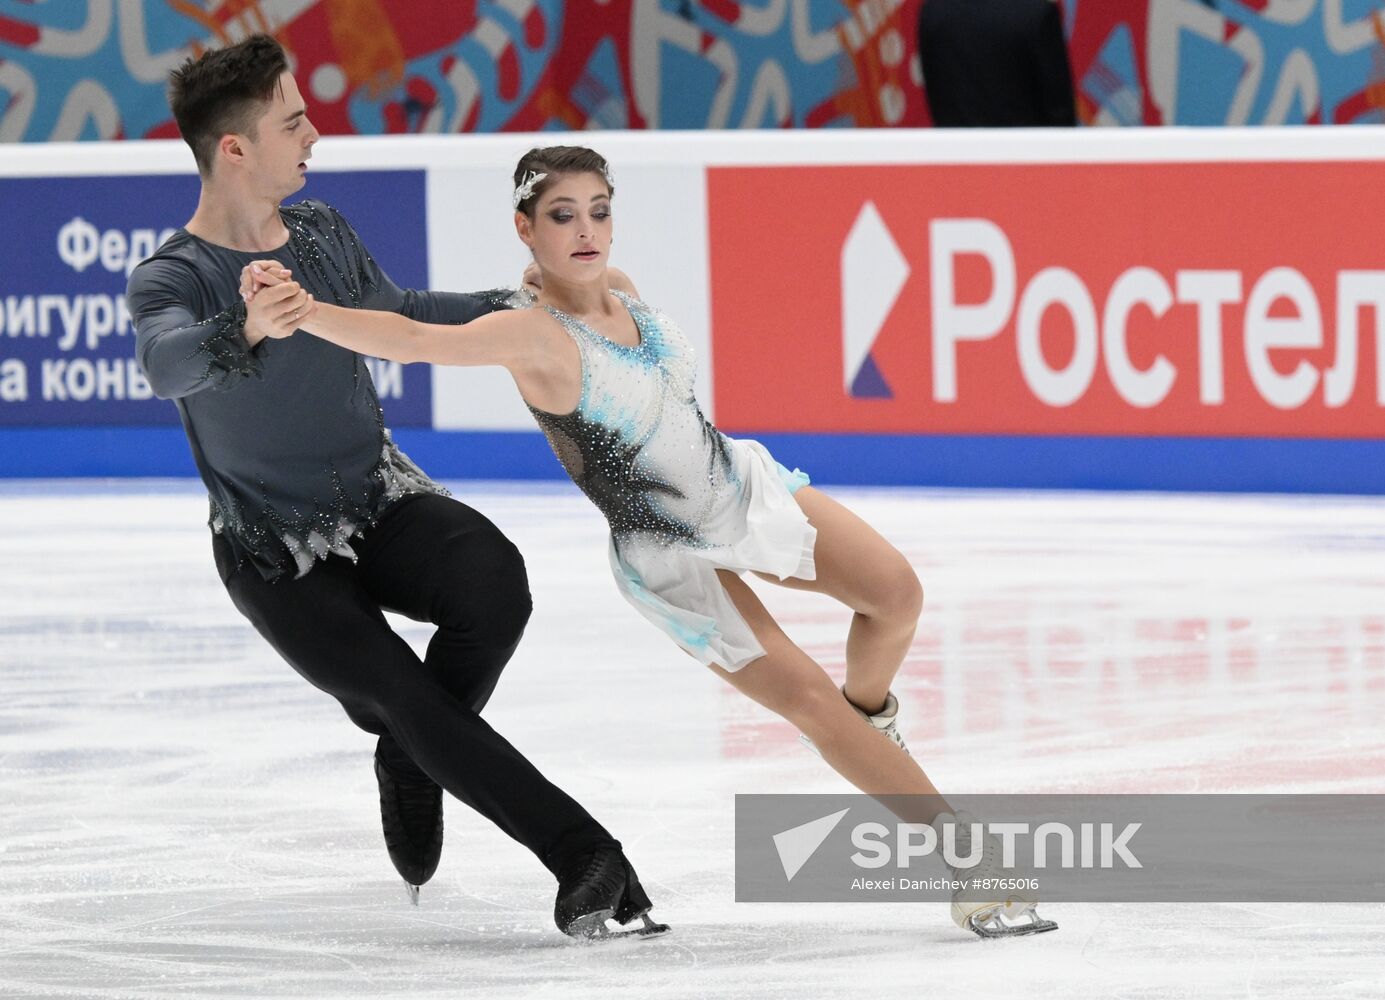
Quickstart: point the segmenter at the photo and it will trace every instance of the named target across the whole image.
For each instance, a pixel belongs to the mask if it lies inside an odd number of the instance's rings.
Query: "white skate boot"
[[[867,713],[847,699],[854,711],[906,753],[909,751],[897,727],[899,704],[892,692],[888,692],[885,705],[879,712],[873,715]],[[820,756],[820,752],[812,740],[804,734],[799,735],[800,742],[808,749]],[[842,692],[845,699],[844,686]]]
[[[938,851],[953,878],[965,882],[965,886],[952,894],[951,914],[957,924],[984,939],[992,939],[1029,935],[1056,930],[1058,925],[1037,915],[1035,908],[1039,901],[1035,889],[1022,887],[1029,879],[1025,871],[1004,868],[1001,839],[993,834],[980,834],[979,857],[970,866],[953,868],[943,853],[947,828],[951,827],[955,842],[954,857],[964,862],[973,857],[973,823],[979,833],[982,825],[970,814],[964,811],[958,814],[940,813],[931,823],[938,836]]]

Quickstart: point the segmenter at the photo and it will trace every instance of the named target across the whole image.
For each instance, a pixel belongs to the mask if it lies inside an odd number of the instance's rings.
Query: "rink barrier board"
[[[860,131],[843,134],[688,133],[328,139],[319,144],[304,197],[329,197],[353,219],[386,270],[406,284],[458,290],[512,284],[525,263],[508,210],[509,167],[534,143],[593,142],[615,163],[620,225],[612,262],[631,271],[646,299],[679,321],[700,359],[697,394],[709,416],[737,436],[757,437],[823,482],[955,486],[1385,493],[1379,442],[1385,438],[1385,345],[1379,324],[1385,276],[1354,220],[1375,194],[1373,175],[1385,128],[1317,132],[1311,146],[1293,129],[1025,132]],[[0,178],[73,178],[100,161],[103,175],[160,189],[159,214],[105,215],[99,198],[72,205],[58,188],[34,245],[42,255],[72,250],[6,293],[103,304],[120,276],[103,257],[107,235],[159,232],[189,211],[194,183],[188,150],[175,141],[0,148]],[[506,375],[501,371],[412,367],[381,382],[388,421],[426,469],[442,478],[555,478],[560,474]],[[96,403],[8,415],[0,435],[18,454],[2,476],[189,475],[193,470],[172,405],[142,398],[139,415]],[[1225,370],[1208,382],[1204,340],[1186,317],[1216,297],[1209,290],[1183,298],[1184,281],[1234,271],[1239,297],[1225,312],[1232,337],[1258,288],[1284,287],[1322,313],[1317,342],[1260,296],[1254,357],[1244,361],[1229,337]],[[979,278],[960,248],[948,315],[961,326],[945,338],[957,367],[948,390],[932,372],[927,309],[939,260],[921,191],[942,204],[951,223],[977,218],[999,235]],[[1210,239],[1162,231],[1141,243],[1141,191],[1161,163],[1176,183],[1159,197],[1159,217],[1197,220],[1224,203],[1264,204],[1277,177],[1296,175],[1298,217],[1281,204],[1244,234],[1223,220]],[[803,234],[781,204],[771,230],[791,248],[815,247],[813,261],[766,253],[731,193],[757,172],[770,179],[750,200],[758,205],[806,181],[791,205],[828,202],[812,185],[852,204],[803,214]],[[1085,362],[1065,361],[1061,328],[1052,357],[1025,340],[1019,317],[1031,291],[1068,291],[1036,302],[1076,302],[1099,319],[1087,323]],[[1073,221],[1071,249],[1020,199],[991,197],[991,174],[1045,190],[1051,213]],[[808,300],[801,340],[773,329],[771,277]],[[377,223],[370,212],[397,183],[409,183],[409,205],[426,203],[421,228]],[[1251,187],[1238,192],[1234,173],[1212,199],[1168,200],[1197,186],[1208,164],[1244,164]],[[1013,257],[1003,318],[984,322],[971,307]],[[95,364],[132,350],[132,338],[87,330],[85,342]],[[1066,176],[1100,176],[1103,164],[1114,183],[1075,198]],[[1158,388],[1153,361],[1168,355],[1180,374],[1172,392]],[[1130,336],[1107,336],[1115,286],[1127,289],[1117,315]],[[1317,377],[1305,396],[1285,366],[1297,361]],[[1312,229],[1318,205],[1331,205],[1331,224]],[[69,365],[73,394],[91,374]],[[0,355],[25,348],[10,329]],[[125,199],[124,210],[156,199]]]
[[[973,436],[955,435],[816,435],[775,433],[755,435],[783,464],[807,471],[816,484],[944,487],[1352,494],[1385,494],[1385,440]],[[96,478],[196,476],[196,472],[181,428],[112,428],[0,428],[0,446],[9,457],[5,475],[18,478]],[[566,478],[541,433],[512,431],[440,431],[400,428],[393,435],[402,448],[434,478],[446,480],[491,479],[556,480]]]

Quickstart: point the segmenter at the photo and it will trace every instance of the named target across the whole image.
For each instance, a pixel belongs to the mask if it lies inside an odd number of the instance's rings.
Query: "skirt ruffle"
[[[816,532],[792,495],[810,481],[805,473],[784,469],[758,441],[731,439],[730,443],[741,488],[732,501],[737,507],[715,513],[715,537],[726,539],[725,543],[702,546],[657,543],[637,536],[610,543],[609,557],[618,588],[637,611],[672,638],[683,649],[704,664],[715,664],[733,672],[766,653],[720,582],[716,570],[765,573],[781,579],[794,578],[809,580],[816,578],[814,551]]]

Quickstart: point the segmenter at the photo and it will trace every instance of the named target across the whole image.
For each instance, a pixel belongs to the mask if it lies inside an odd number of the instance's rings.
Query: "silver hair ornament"
[[[514,208],[518,209],[521,203],[532,195],[535,186],[549,175],[545,172],[530,171],[524,177],[513,193],[512,203]]]

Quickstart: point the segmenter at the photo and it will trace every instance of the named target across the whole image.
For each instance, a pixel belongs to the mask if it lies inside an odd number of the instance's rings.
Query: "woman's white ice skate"
[[[897,725],[899,706],[898,700],[892,692],[888,692],[885,705],[879,712],[873,715],[865,712],[847,699],[853,710],[878,731],[889,739],[907,754],[908,749]],[[800,742],[809,750],[820,756],[820,752],[814,742],[807,735],[799,734]]]
[[[966,884],[953,892],[951,914],[957,924],[984,939],[994,939],[1032,935],[1058,929],[1056,922],[1039,917],[1035,909],[1039,901],[1036,890],[1023,886],[1029,880],[1025,873],[1004,867],[1000,837],[982,833],[980,837],[979,858],[968,867],[954,867],[943,860],[953,878]],[[950,827],[956,844],[954,856],[959,860],[971,860],[973,825],[982,826],[970,813],[962,812],[955,815],[941,812],[931,823],[938,835],[939,853],[941,857],[946,828]]]

